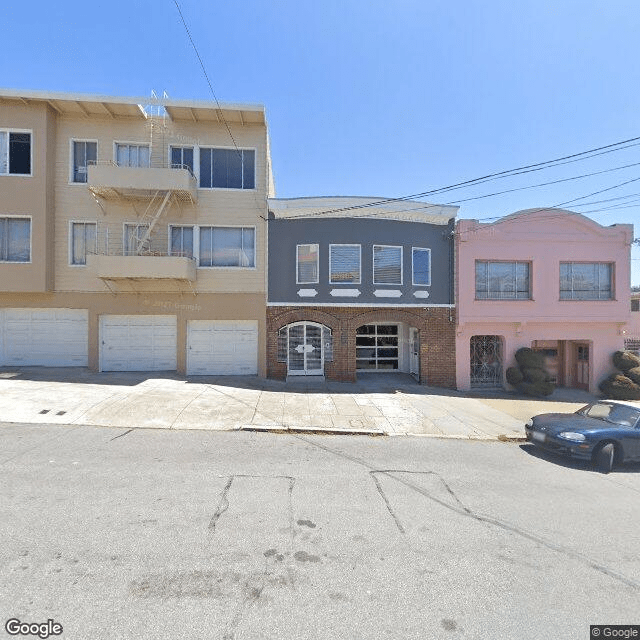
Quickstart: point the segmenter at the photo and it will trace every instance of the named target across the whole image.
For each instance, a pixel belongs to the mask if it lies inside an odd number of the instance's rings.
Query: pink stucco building
[[[466,219],[458,221],[456,237],[456,291],[457,299],[456,366],[457,388],[506,387],[505,370],[515,364],[514,353],[521,347],[530,347],[544,353],[548,370],[560,386],[582,388],[596,393],[599,381],[612,371],[611,354],[622,348],[631,322],[630,297],[630,248],[633,237],[633,226],[625,224],[603,226],[579,214],[559,209],[530,209],[511,214],[491,224]]]

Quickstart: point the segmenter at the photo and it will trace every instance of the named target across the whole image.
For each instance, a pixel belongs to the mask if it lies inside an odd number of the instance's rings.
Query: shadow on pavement
[[[585,404],[594,400],[595,396],[582,390],[557,388],[551,396],[544,398],[533,398],[510,391],[489,389],[481,390],[462,391],[419,384],[412,376],[406,373],[360,373],[355,383],[327,381],[323,378],[308,377],[290,378],[286,381],[267,379],[256,376],[183,376],[173,371],[135,372],[95,372],[83,367],[6,367],[0,367],[0,380],[5,379],[118,386],[136,386],[151,380],[171,380],[182,381],[188,384],[206,384],[230,388],[280,392],[348,394],[395,393],[455,397],[459,398],[521,400],[565,403],[569,402]]]
[[[599,474],[601,474],[593,465],[590,461],[585,461],[554,454],[545,450],[539,448],[534,445],[528,443],[519,445],[520,449],[533,457],[547,461],[556,465],[571,469],[579,470]],[[640,473],[640,463],[636,462],[628,462],[623,465],[616,465],[611,473]]]

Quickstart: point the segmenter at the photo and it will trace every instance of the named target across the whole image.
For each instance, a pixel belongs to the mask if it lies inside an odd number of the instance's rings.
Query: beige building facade
[[[265,109],[261,106],[162,99],[158,100],[0,90],[0,365],[84,366],[101,371],[173,370],[190,375],[266,374],[265,349],[267,198],[274,194]]]

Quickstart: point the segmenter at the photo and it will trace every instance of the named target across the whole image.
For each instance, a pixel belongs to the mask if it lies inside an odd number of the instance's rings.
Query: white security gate
[[[87,309],[33,308],[0,308],[0,365],[27,366],[88,366],[88,313]]]
[[[187,349],[187,375],[256,375],[258,367],[258,321],[229,321],[193,320],[188,322]]]
[[[297,323],[289,326],[288,331],[288,375],[324,375],[324,354],[322,334],[323,326],[313,323]]]
[[[411,327],[409,330],[410,339],[409,340],[409,344],[410,374],[419,379],[420,373],[420,338],[418,329]]]
[[[101,315],[100,320],[100,371],[168,371],[177,369],[177,316],[167,315]]]

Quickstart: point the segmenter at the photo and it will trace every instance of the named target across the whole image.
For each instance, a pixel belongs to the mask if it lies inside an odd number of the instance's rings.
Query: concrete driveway
[[[522,436],[524,422],[532,415],[549,411],[573,411],[591,398],[588,394],[556,391],[551,401],[530,401],[507,396],[491,397],[420,386],[409,376],[401,374],[364,374],[354,384],[318,382],[308,379],[291,382],[273,381],[255,377],[181,377],[174,374],[139,373],[93,373],[81,368],[0,367],[0,422],[77,424],[129,428],[232,430],[310,430],[483,439]]]

